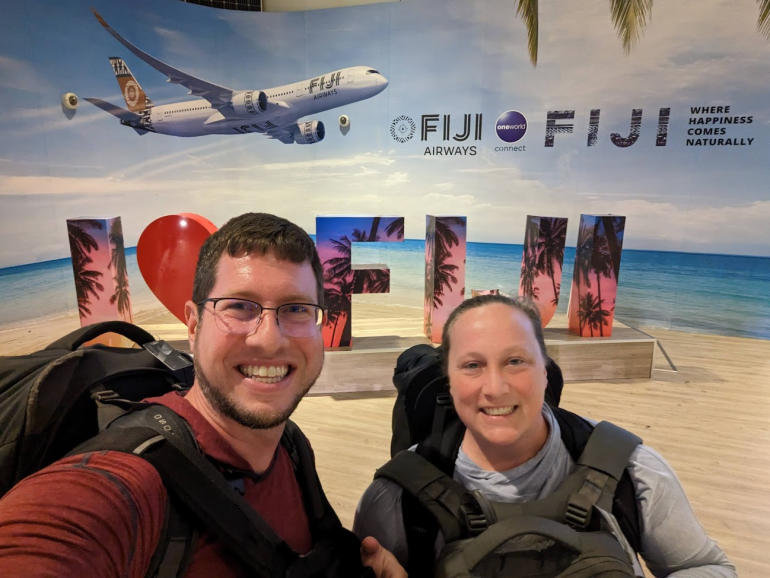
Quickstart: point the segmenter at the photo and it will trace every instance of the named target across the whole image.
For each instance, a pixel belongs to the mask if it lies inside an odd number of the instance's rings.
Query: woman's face
[[[452,397],[457,413],[467,429],[463,444],[464,451],[482,468],[500,471],[514,467],[534,456],[546,442],[548,427],[541,413],[547,381],[545,363],[530,320],[524,313],[506,304],[493,303],[471,309],[460,315],[450,330],[450,346],[447,369]]]

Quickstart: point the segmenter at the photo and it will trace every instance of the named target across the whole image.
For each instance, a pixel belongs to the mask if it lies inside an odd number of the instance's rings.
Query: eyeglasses
[[[278,325],[282,333],[288,337],[311,337],[319,333],[323,317],[323,308],[315,304],[297,303],[284,304],[276,308],[265,307],[253,301],[237,298],[208,298],[196,304],[200,306],[210,302],[213,306],[213,311],[217,327],[221,330],[229,333],[242,335],[252,333],[260,324],[264,311],[275,311]]]

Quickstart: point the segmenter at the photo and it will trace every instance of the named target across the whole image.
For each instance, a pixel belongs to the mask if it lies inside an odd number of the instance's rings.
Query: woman
[[[452,312],[443,330],[443,359],[453,404],[465,430],[454,466],[453,479],[468,491],[479,490],[487,498],[496,502],[519,503],[540,500],[552,494],[577,466],[562,440],[562,431],[552,409],[545,402],[547,354],[537,309],[533,304],[498,295],[484,295],[467,300]],[[735,577],[735,569],[714,541],[709,538],[697,520],[672,469],[657,452],[640,444],[631,454],[626,468],[633,486],[641,538],[639,551],[653,575]],[[377,478],[365,492],[357,509],[354,530],[359,536],[373,536],[405,566],[414,568],[417,557],[429,555],[435,558],[444,546],[444,538],[438,535],[433,553],[409,551],[402,509],[403,488],[388,479]],[[606,514],[615,534],[622,534],[612,515]],[[616,536],[627,549],[628,541]]]

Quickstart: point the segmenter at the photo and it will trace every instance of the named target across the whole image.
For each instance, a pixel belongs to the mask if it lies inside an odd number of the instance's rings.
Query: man
[[[231,220],[207,240],[200,252],[192,299],[186,305],[188,335],[196,369],[195,383],[184,398],[175,392],[149,401],[171,408],[188,422],[203,452],[223,469],[243,472],[243,497],[295,552],[306,555],[313,547],[309,521],[288,452],[280,442],[286,421],[318,377],[324,360],[321,328],[324,277],[314,243],[302,229],[284,219],[265,214],[246,214]],[[0,500],[0,576],[43,576],[144,576],[162,533],[167,493],[156,470],[140,457],[118,452],[99,452],[66,458],[23,480]],[[203,529],[186,576],[249,576],[248,571],[211,532]],[[369,537],[361,549],[362,562],[372,567],[379,578],[407,576],[389,552]]]

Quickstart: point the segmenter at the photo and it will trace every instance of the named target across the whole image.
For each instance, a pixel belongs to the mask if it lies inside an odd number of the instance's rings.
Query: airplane
[[[111,57],[110,62],[127,105],[125,109],[96,98],[84,98],[89,102],[118,118],[122,125],[132,128],[141,136],[149,132],[183,137],[259,133],[286,144],[313,144],[323,140],[326,132],[323,122],[319,120],[299,121],[304,117],[370,98],[384,91],[389,81],[374,68],[363,66],[350,67],[291,84],[263,90],[235,90],[203,80],[169,65],[144,52],[114,31],[96,10],[92,9],[99,23],[115,38],[136,56],[166,76],[167,82],[184,86],[189,90],[188,94],[201,97],[201,99],[154,106],[121,58]]]

